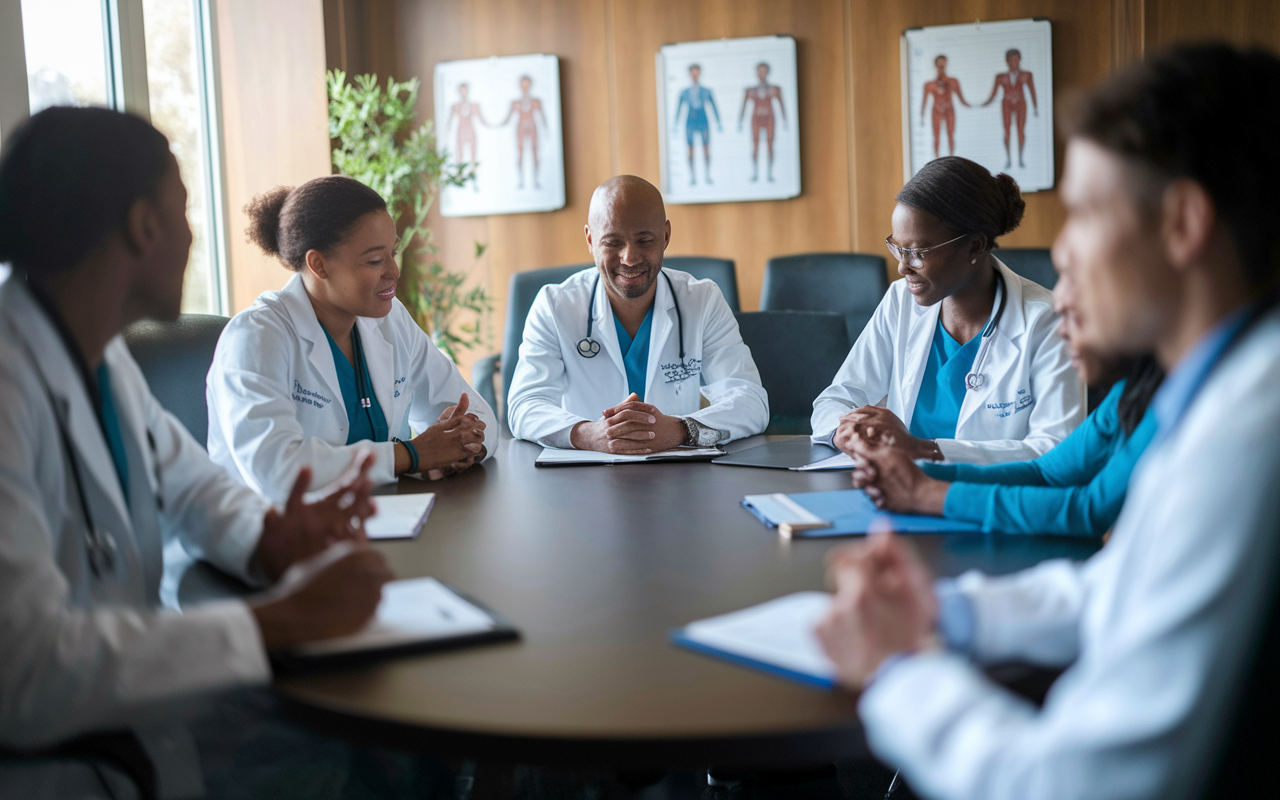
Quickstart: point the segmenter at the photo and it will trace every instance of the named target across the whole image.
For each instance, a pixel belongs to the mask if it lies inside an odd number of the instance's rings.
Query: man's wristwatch
[[[714,445],[726,438],[726,434],[719,430],[703,424],[689,417],[683,417],[682,420],[686,428],[686,436],[683,442],[686,446],[709,447]]]

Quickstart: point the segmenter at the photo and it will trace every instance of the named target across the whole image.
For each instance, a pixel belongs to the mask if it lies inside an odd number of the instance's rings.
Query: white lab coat
[[[629,393],[612,310],[603,284],[590,296],[599,270],[591,267],[539,292],[529,312],[508,398],[510,428],[516,437],[559,448],[571,448],[570,432],[577,423],[599,419],[603,410],[623,401]],[[668,415],[688,417],[737,439],[763,432],[769,422],[768,399],[750,352],[742,340],[736,320],[716,283],[667,268],[684,320],[684,362],[681,366],[678,318],[666,278],[657,278],[644,400]],[[588,306],[593,316],[592,337],[600,344],[601,352],[591,359],[578,355],[577,344],[586,334]],[[710,405],[700,409],[704,395]]]
[[[313,487],[322,487],[341,476],[359,447],[370,447],[378,458],[369,475],[377,483],[394,482],[394,442],[347,444],[349,425],[332,352],[299,274],[293,276],[282,290],[264,292],[253,305],[230,320],[219,341],[207,382],[209,455],[220,465],[272,501],[283,505],[301,467],[313,469]],[[366,363],[375,394],[387,420],[390,436],[406,439],[436,423],[440,414],[466,391],[470,399],[470,410],[485,423],[486,459],[497,450],[498,426],[492,409],[464,380],[453,363],[435,347],[397,298],[386,318],[357,318]]]
[[[947,461],[979,464],[1034,459],[1055,447],[1086,417],[1085,389],[1057,332],[1059,317],[1054,311],[1051,292],[1015,274],[994,258],[1008,295],[1003,314],[990,338],[989,351],[981,370],[986,382],[979,389],[966,391],[956,427],[956,439],[937,439],[938,446]],[[830,385],[815,401],[811,422],[814,440],[829,439],[844,413],[866,405],[888,407],[909,429],[939,319],[941,303],[922,308],[911,296],[904,280],[893,283]]]
[[[112,339],[104,353],[129,462],[130,497],[126,503],[109,449],[73,358],[21,278],[14,276],[0,286],[0,612],[0,745],[21,749],[41,748],[92,730],[132,728],[147,742],[173,741],[172,715],[176,706],[218,689],[267,683],[271,674],[256,623],[246,604],[236,599],[209,603],[180,614],[160,607],[164,541],[178,538],[189,552],[246,581],[268,505],[213,464],[180,422],[157,403],[121,338]],[[93,525],[110,532],[119,548],[116,571],[95,576],[88,561],[86,522],[67,448],[73,451]],[[177,763],[183,756],[161,757],[152,756],[163,774],[191,773],[199,764]],[[65,448],[57,419],[68,433]]]
[[[970,574],[959,581],[975,608],[977,659],[986,662],[1019,659],[1050,665],[1074,664],[1054,683],[1042,710],[994,685],[959,655],[914,656],[886,670],[861,697],[860,710],[873,751],[897,766],[923,797],[979,800],[1153,798],[1193,797],[1208,772],[1251,637],[1258,635],[1280,545],[1275,534],[1280,502],[1280,312],[1272,312],[1230,352],[1201,391],[1172,435],[1149,450],[1135,472],[1126,504],[1108,545],[1085,564],[1056,561],[1002,579]]]

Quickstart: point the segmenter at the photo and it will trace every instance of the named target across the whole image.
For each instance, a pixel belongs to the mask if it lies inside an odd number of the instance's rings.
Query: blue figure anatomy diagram
[[[695,158],[695,137],[700,135],[703,147],[705,166],[705,182],[711,185],[710,162],[710,141],[709,122],[706,109],[709,106],[716,119],[717,130],[723,132],[713,92],[699,83],[701,68],[697,63],[688,67],[692,85],[681,92],[674,118],[673,130],[678,130],[679,119],[682,109],[687,105],[688,109],[685,121],[689,165],[690,185],[696,184]]]

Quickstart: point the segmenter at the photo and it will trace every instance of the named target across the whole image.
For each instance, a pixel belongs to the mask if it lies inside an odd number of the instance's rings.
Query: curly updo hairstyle
[[[1002,173],[993,176],[985,167],[965,158],[950,156],[935,159],[927,164],[909,180],[896,197],[897,202],[933,215],[955,230],[957,235],[978,234],[985,236],[987,247],[998,247],[996,238],[1015,230],[1022,220],[1025,207],[1017,182],[1009,175]]]
[[[53,107],[36,114],[9,135],[0,158],[0,263],[11,262],[14,268],[36,279],[72,270],[109,235],[123,228],[131,208],[141,198],[155,199],[164,176],[174,167],[168,140],[148,122],[136,116],[102,108]]]
[[[368,213],[387,210],[386,202],[376,191],[348,176],[331,175],[311,180],[297,187],[280,187],[256,196],[243,208],[250,219],[246,237],[269,255],[275,256],[286,266],[297,273],[305,266],[307,252],[312,249],[326,253],[342,241],[359,219]]]

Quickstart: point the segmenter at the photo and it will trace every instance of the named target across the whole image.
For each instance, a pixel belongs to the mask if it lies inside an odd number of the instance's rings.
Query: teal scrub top
[[[628,385],[629,392],[634,393],[643,401],[645,396],[647,367],[650,341],[650,333],[653,310],[652,306],[638,329],[634,339],[628,335],[625,329],[615,316],[614,320]]]
[[[367,409],[361,408],[355,369],[327,330],[325,332],[333,357],[342,396],[349,423],[348,445],[367,440],[378,442],[388,441],[389,432],[384,413],[374,392],[357,329],[353,328],[353,346],[360,356],[358,360],[362,367],[362,381],[368,391],[371,407]]]
[[[128,463],[118,416],[115,406],[109,371],[104,360],[97,369],[97,376],[99,399],[98,412],[116,471],[121,485],[123,495],[127,505],[130,497],[130,487]]]
[[[968,343],[961,345],[945,329],[939,320],[919,391],[909,430],[914,437],[929,440],[954,439],[959,415],[966,391],[966,377],[971,369],[982,339],[981,334],[974,336]]]

